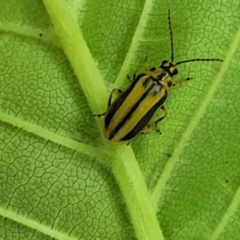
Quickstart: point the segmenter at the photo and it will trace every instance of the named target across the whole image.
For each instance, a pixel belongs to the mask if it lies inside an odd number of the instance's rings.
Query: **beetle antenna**
[[[223,60],[216,58],[211,58],[203,59],[199,58],[197,59],[192,59],[180,61],[175,64],[175,65],[179,65],[183,63],[191,62],[198,61],[216,61],[223,62]]]
[[[173,37],[171,23],[170,13],[170,9],[168,9],[168,21],[170,36],[171,50],[171,62],[173,62],[174,58],[174,54],[173,41]]]

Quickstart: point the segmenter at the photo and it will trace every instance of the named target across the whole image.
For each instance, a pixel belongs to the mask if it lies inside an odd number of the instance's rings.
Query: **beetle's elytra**
[[[164,104],[168,94],[167,90],[180,88],[183,82],[190,80],[190,77],[180,79],[177,84],[173,82],[173,77],[178,74],[177,68],[179,64],[197,61],[217,61],[222,62],[223,60],[216,58],[207,58],[203,59],[201,58],[185,60],[174,63],[174,53],[172,31],[170,16],[170,10],[168,10],[168,20],[170,36],[171,50],[171,61],[163,60],[160,66],[150,68],[145,60],[144,62],[146,73],[134,74],[130,85],[125,90],[113,89],[109,97],[107,111],[101,114],[95,114],[96,117],[104,116],[104,128],[103,132],[105,137],[115,144],[120,144],[128,142],[140,134],[150,132],[153,117],[158,110],[162,111],[163,115],[159,118],[153,121],[158,132],[157,125],[167,116],[167,111]],[[112,103],[112,97],[113,93],[117,96]]]

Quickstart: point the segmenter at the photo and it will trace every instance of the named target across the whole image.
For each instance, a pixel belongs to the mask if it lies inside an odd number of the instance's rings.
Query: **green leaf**
[[[70,0],[32,1],[0,0],[0,27],[1,31],[0,44],[1,57],[0,72],[0,152],[0,236],[4,239],[161,239],[169,240],[188,239],[239,239],[240,170],[240,123],[239,98],[240,86],[236,64],[239,57],[240,34],[238,9],[240,2],[178,1],[86,1]],[[167,12],[170,8],[176,61],[194,58],[222,58],[224,62],[201,62],[179,65],[179,78],[189,76],[194,78],[180,89],[170,91],[166,104],[168,115],[161,125],[161,136],[154,132],[135,138],[129,146],[115,146],[105,140],[101,134],[103,119],[94,119],[93,114],[105,111],[109,91],[114,87],[122,88],[127,85],[127,74],[144,71],[143,60],[147,55],[150,66],[155,66],[170,58],[170,45]]]

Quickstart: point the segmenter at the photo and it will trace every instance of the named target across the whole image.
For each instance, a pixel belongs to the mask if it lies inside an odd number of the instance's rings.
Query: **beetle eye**
[[[177,75],[178,74],[178,70],[176,69],[174,69],[173,74],[173,75]]]
[[[167,60],[163,60],[161,66],[167,63],[168,61]]]

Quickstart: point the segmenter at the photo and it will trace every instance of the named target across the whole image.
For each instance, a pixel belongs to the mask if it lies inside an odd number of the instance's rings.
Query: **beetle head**
[[[178,72],[176,64],[175,64],[172,62],[165,60],[161,63],[160,68],[161,68],[165,70],[172,78],[173,76],[178,74]]]

